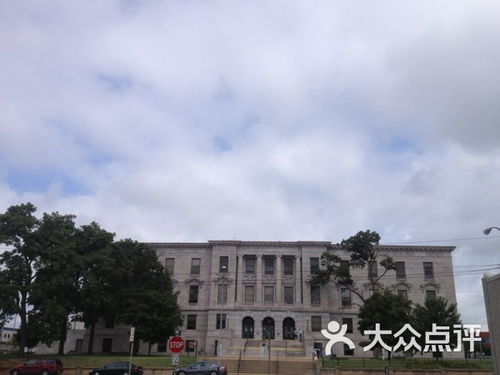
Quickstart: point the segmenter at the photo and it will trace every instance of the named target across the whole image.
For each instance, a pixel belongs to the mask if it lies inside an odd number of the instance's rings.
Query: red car
[[[29,359],[22,365],[13,368],[8,372],[12,375],[60,375],[63,371],[63,366],[62,362],[58,359]]]

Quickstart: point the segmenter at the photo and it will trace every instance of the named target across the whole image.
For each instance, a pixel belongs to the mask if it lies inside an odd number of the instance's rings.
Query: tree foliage
[[[116,307],[113,296],[114,292],[110,277],[115,268],[113,260],[111,256],[111,246],[115,235],[102,228],[96,223],[92,222],[91,224],[81,226],[76,234],[77,251],[82,260],[82,268],[79,280],[80,285],[77,303],[78,319],[84,322],[89,329],[89,340],[87,350],[89,354],[93,354],[93,350],[95,327],[100,317],[103,317],[103,312],[110,312],[114,316]]]
[[[423,305],[417,304],[414,309],[413,314],[413,325],[416,330],[422,334],[419,342],[423,350],[425,343],[425,332],[431,332],[433,323],[440,326],[445,326],[449,327],[449,331],[453,333],[453,325],[462,323],[455,303],[450,303],[445,299],[439,296],[435,299],[428,298]],[[457,343],[456,335],[452,334],[450,336],[450,344],[456,347]],[[441,356],[441,352],[433,352],[433,356],[437,358]]]
[[[2,274],[0,280],[3,284],[0,288],[7,298],[1,302],[3,304],[2,311],[7,311],[13,315],[20,315],[20,327],[17,335],[21,352],[27,343],[29,328],[27,316],[28,316],[29,298],[34,288],[40,256],[39,249],[37,245],[36,232],[41,221],[34,216],[36,208],[30,203],[8,207],[6,212],[0,215],[0,243],[9,246],[12,250],[3,252],[0,256],[0,265],[2,269]]]
[[[339,245],[349,253],[348,267],[343,267],[341,262],[343,259],[339,256],[330,252],[324,252],[321,257],[321,261],[324,268],[319,270],[312,278],[311,283],[315,285],[323,285],[331,281],[350,290],[364,303],[371,293],[381,287],[379,281],[385,276],[388,271],[395,269],[395,263],[391,257],[385,254],[381,253],[381,248],[378,244],[380,240],[379,233],[367,230],[361,231],[347,239],[342,241]],[[368,277],[370,288],[368,289],[363,285],[359,285],[352,276],[349,268],[358,269],[364,269],[372,262],[377,265],[381,265],[383,272],[375,274],[369,274]]]
[[[365,301],[364,305],[360,308],[359,315],[358,329],[362,333],[367,330],[374,330],[376,322],[380,324],[381,329],[386,330],[392,330],[393,334],[399,331],[406,323],[411,323],[412,317],[412,306],[411,302],[403,297],[396,294],[389,290],[383,290],[375,293]],[[382,336],[384,341],[389,346],[394,347],[399,339],[393,335]],[[375,348],[381,348],[381,344],[376,344]],[[374,338],[370,336],[370,341]]]
[[[32,347],[41,342],[49,344],[54,341],[59,341],[59,354],[63,354],[69,320],[72,316],[84,321],[91,328],[88,352],[92,352],[94,326],[100,318],[115,317],[121,322],[137,327],[137,338],[154,344],[167,338],[181,323],[180,313],[169,275],[159,262],[155,251],[146,245],[130,240],[114,242],[114,235],[99,227],[96,222],[76,228],[73,215],[62,215],[58,213],[44,214],[40,220],[35,216],[36,208],[30,203],[9,207],[6,212],[0,215],[0,243],[12,248],[0,254],[0,325],[14,315],[20,315],[21,325],[17,336],[21,354],[26,346]]]
[[[150,246],[130,240],[117,241],[113,246],[112,256],[115,261],[114,283],[118,292],[120,312],[116,315],[117,321],[136,327],[136,337],[151,344],[158,343],[165,340],[174,333],[175,328],[182,324],[180,311],[170,278],[167,271],[158,261],[156,253]]]

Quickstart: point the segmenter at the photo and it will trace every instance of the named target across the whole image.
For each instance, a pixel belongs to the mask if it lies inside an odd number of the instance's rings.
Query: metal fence
[[[448,368],[454,368],[458,369],[462,368],[473,369],[493,369],[493,363],[490,358],[481,360],[477,359],[441,359],[403,358],[388,359],[356,358],[335,357],[337,358],[322,358],[321,363],[323,368],[333,368],[337,367],[342,368],[384,369],[388,367],[396,369],[425,369]]]

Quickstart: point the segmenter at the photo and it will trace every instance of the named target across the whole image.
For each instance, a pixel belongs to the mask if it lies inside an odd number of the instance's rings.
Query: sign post
[[[131,343],[130,355],[129,366],[128,375],[131,375],[131,366],[133,351],[134,345],[135,331],[135,327],[131,327],[130,334],[129,343]]]
[[[170,337],[168,341],[167,346],[169,350],[172,354],[172,365],[178,365],[179,361],[179,353],[184,349],[185,343],[184,339],[182,337],[178,336],[172,336],[174,337]]]

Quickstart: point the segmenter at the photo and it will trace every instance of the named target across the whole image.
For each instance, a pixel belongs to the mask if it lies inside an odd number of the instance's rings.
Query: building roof
[[[331,241],[252,241],[230,240],[210,240],[206,242],[157,242],[145,243],[155,248],[209,248],[215,246],[236,246],[240,247],[245,246],[285,247],[325,247],[334,250],[341,250],[342,246],[339,244],[332,244]],[[379,245],[383,250],[392,251],[437,251],[451,252],[457,247],[453,246],[435,246],[421,245],[417,246],[401,245],[385,245]]]

